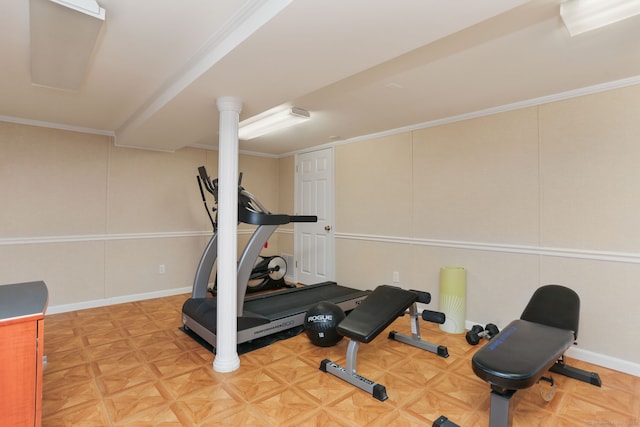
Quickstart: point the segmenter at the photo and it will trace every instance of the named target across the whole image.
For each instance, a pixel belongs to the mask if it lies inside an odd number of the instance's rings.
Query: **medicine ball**
[[[312,305],[306,313],[304,321],[304,329],[311,342],[317,346],[326,347],[332,346],[338,343],[344,337],[336,332],[336,326],[346,317],[344,312],[338,305],[325,301]]]

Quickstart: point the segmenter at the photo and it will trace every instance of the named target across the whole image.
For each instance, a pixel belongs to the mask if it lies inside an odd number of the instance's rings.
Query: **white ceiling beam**
[[[204,45],[181,69],[173,78],[169,79],[151,99],[130,117],[116,132],[116,145],[125,146],[132,144],[132,136],[138,128],[213,66],[247,38],[289,5],[294,0],[251,0],[218,31]],[[216,111],[212,107],[212,114]]]

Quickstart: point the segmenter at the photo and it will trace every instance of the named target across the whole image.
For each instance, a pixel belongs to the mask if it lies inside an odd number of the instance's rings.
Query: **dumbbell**
[[[474,325],[471,330],[467,332],[466,337],[467,342],[472,345],[477,345],[484,336],[490,340],[499,333],[499,330],[495,324],[489,323],[491,324],[487,324],[485,328],[479,325]]]

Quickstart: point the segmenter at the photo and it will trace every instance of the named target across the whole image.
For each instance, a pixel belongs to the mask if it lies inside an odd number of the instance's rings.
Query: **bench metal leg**
[[[423,341],[420,336],[419,327],[419,316],[416,301],[417,297],[415,291],[406,291],[399,288],[386,285],[382,285],[366,298],[363,303],[352,312],[338,327],[339,332],[350,339],[347,350],[346,363],[346,368],[326,359],[321,362],[319,370],[331,374],[369,393],[378,400],[383,401],[388,398],[385,387],[357,374],[356,370],[357,354],[359,342],[369,342],[374,338],[408,308],[411,322],[412,337],[393,332],[388,337],[437,354],[443,357],[448,357],[448,348]],[[362,315],[358,317],[361,313],[371,313],[380,314],[381,310],[383,322],[376,322],[369,331],[360,324],[367,321],[367,316]],[[419,300],[426,303],[430,302],[426,297]],[[355,315],[359,320],[353,320]]]
[[[460,427],[459,425],[454,423],[444,416],[440,416],[432,425],[432,427]]]
[[[596,386],[601,387],[602,383],[600,378],[598,374],[594,372],[590,372],[577,368],[566,365],[565,360],[564,354],[561,359],[554,364],[549,370],[552,372],[585,382]]]
[[[511,415],[509,411],[510,399],[515,394],[515,390],[509,390],[504,393],[499,393],[493,390],[491,393],[490,420],[489,427],[507,427],[511,426]]]
[[[370,394],[375,398],[381,401],[385,401],[388,397],[384,386],[357,374],[356,369],[357,352],[359,343],[350,339],[347,350],[347,367],[345,368],[327,359],[322,360],[319,368],[321,371],[329,373],[365,391]]]
[[[388,338],[394,340],[434,353],[442,357],[446,358],[449,356],[447,346],[438,345],[422,340],[420,333],[420,315],[417,309],[417,304],[414,303],[410,308],[409,312],[410,318],[412,335],[410,336],[393,331],[390,332]]]
[[[348,346],[346,356],[346,367],[347,371],[351,374],[356,374],[357,353],[359,346],[359,342],[354,340],[350,340]]]

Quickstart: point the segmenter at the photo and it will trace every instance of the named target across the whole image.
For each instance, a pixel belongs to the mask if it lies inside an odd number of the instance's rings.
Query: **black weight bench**
[[[517,390],[528,388],[540,381],[548,371],[554,372],[596,385],[601,386],[599,375],[565,365],[564,353],[576,342],[578,329],[580,305],[579,297],[573,290],[559,285],[546,285],[536,290],[526,307],[520,319],[513,321],[491,340],[475,353],[472,359],[472,369],[476,375],[491,385],[490,427],[508,427],[511,423],[511,416],[509,412],[509,401]]]
[[[353,385],[366,391],[378,400],[383,401],[388,397],[384,386],[361,376],[356,373],[357,351],[360,343],[369,343],[374,339],[398,317],[405,314],[409,308],[412,324],[412,335],[408,336],[394,331],[390,332],[388,338],[408,344],[437,354],[442,357],[448,357],[448,348],[423,341],[420,336],[418,318],[420,314],[424,320],[439,323],[444,323],[445,317],[443,313],[426,310],[419,314],[417,309],[417,302],[430,303],[430,296],[429,292],[411,291],[388,285],[380,285],[369,295],[342,321],[337,326],[338,333],[349,338],[345,368],[327,359],[323,360],[320,365],[321,371],[330,373]]]

